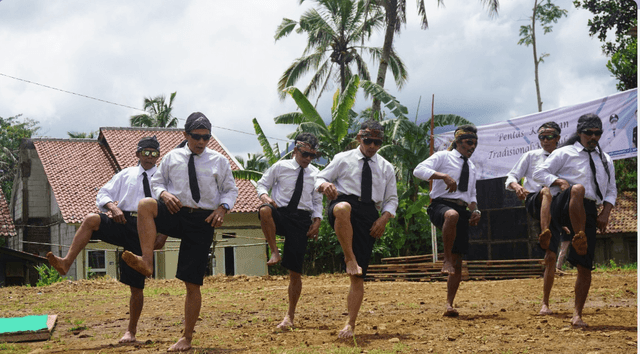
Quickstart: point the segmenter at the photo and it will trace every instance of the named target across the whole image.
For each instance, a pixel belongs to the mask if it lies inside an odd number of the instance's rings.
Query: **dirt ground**
[[[346,294],[348,290],[348,278],[344,275],[326,275],[303,278],[303,291],[296,318],[296,329],[280,333],[274,329],[286,312],[288,279],[284,277],[207,277],[202,288],[203,306],[194,337],[192,353],[542,353],[628,353],[637,351],[637,273],[633,271],[593,272],[592,286],[584,312],[584,319],[590,326],[586,329],[572,329],[569,322],[572,314],[575,273],[556,278],[550,305],[555,314],[550,316],[538,316],[542,294],[542,279],[487,281],[468,281],[461,284],[456,301],[460,314],[458,318],[443,318],[446,282],[365,282],[365,297],[360,313],[355,341],[337,340],[337,332],[346,320]],[[163,352],[181,336],[185,292],[183,284],[176,280],[148,280],[145,292],[145,306],[138,328],[137,343],[125,345],[116,344],[126,330],[128,319],[128,288],[114,280],[102,280],[66,282],[38,288],[18,287],[0,288],[0,317],[58,314],[58,321],[50,340],[30,343],[0,344],[0,353],[138,353]]]

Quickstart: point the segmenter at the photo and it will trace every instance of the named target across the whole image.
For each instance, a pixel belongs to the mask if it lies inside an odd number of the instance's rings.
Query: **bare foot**
[[[119,343],[129,343],[136,342],[136,340],[135,333],[129,332],[131,331],[126,331],[122,338],[119,341]]]
[[[169,352],[182,351],[186,351],[190,349],[191,349],[191,341],[184,337],[182,337],[182,338],[168,349]]]
[[[290,315],[286,315],[282,322],[278,325],[277,326],[276,328],[280,330],[287,330],[293,328],[293,323],[289,316]]]
[[[572,326],[583,328],[587,327],[589,325],[582,320],[581,316],[575,315],[574,315],[571,321]]]
[[[539,241],[541,248],[545,250],[548,249],[552,235],[550,230],[549,229],[545,229],[539,236]]]
[[[352,275],[362,275],[362,268],[356,263],[358,262],[354,260],[352,261],[347,261],[346,264],[346,268],[347,274]]]
[[[541,310],[540,309],[539,315],[550,315],[554,313],[549,309],[548,305],[543,304]]]
[[[63,262],[64,261],[60,258],[56,256],[51,252],[47,252],[46,256],[51,266],[57,270],[61,275],[66,275],[67,272],[69,268],[69,266],[64,267]]]
[[[587,239],[585,234],[584,231],[581,231],[576,234],[575,235],[572,240],[572,245],[576,251],[577,254],[581,256],[586,255],[588,248]]]
[[[441,270],[441,274],[450,275],[455,275],[455,269],[452,263],[446,260],[443,262],[443,266]]]
[[[271,258],[267,261],[267,265],[270,266],[274,265],[280,262],[281,261],[281,257],[279,253],[277,252],[272,252]]]
[[[459,315],[458,311],[450,305],[447,305],[446,311],[443,314],[443,316],[448,317],[458,317]]]
[[[143,275],[149,278],[153,273],[153,268],[151,265],[147,266],[141,257],[136,255],[129,251],[125,251],[122,255],[122,258],[129,266]]]
[[[354,329],[350,324],[346,324],[344,328],[338,333],[338,338],[343,339],[350,339],[354,337],[355,333]]]

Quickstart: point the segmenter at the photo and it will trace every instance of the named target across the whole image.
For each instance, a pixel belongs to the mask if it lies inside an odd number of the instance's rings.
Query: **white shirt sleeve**
[[[220,194],[220,204],[226,203],[231,210],[235,204],[238,194],[238,189],[236,185],[228,159],[223,157],[220,159],[221,171],[217,181],[218,187]]]
[[[525,176],[530,165],[530,154],[526,153],[521,156],[521,157],[511,170],[507,175],[507,180],[506,178],[505,186],[506,190],[513,190],[509,185],[513,182],[519,184],[519,181]]]
[[[109,211],[104,206],[108,203],[117,201],[117,196],[122,187],[122,181],[126,180],[126,178],[121,178],[123,171],[121,171],[113,176],[110,181],[105,184],[99,191],[96,198],[96,204],[100,211],[105,212]]]
[[[420,163],[414,170],[413,175],[418,178],[427,181],[430,179],[433,174],[437,172],[436,170],[440,163],[440,156],[442,155],[436,153],[432,155],[428,158]]]

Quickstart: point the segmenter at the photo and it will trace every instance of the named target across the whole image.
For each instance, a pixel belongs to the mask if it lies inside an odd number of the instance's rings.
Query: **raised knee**
[[[151,198],[144,198],[142,199],[141,199],[138,205],[138,210],[139,214],[140,212],[149,211],[156,207],[157,203],[155,199]]]
[[[341,202],[337,204],[336,204],[333,209],[333,214],[335,218],[350,218],[351,206],[349,203],[345,202]]]
[[[585,193],[585,188],[584,186],[580,184],[575,184],[577,185],[572,186],[571,195],[574,196],[581,196],[583,197]]]
[[[265,218],[271,218],[272,216],[272,211],[270,207],[266,206],[262,206],[259,210],[259,213],[261,220]]]
[[[456,211],[452,209],[451,209],[447,211],[446,210],[444,217],[445,215],[445,219],[452,222],[457,222],[459,218],[459,213]]]
[[[540,192],[540,193],[543,198],[547,197],[551,197],[551,193],[549,188],[547,187],[543,187]]]
[[[101,220],[100,215],[95,213],[91,213],[87,215],[86,216],[83,222],[83,223],[89,226],[94,227],[99,225]]]

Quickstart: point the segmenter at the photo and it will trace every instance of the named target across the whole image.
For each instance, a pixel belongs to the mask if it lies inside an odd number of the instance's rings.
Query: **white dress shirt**
[[[505,183],[505,189],[514,191],[509,185],[513,182],[519,184],[520,179],[524,177],[525,181],[523,187],[528,191],[532,193],[537,192],[543,188],[543,185],[534,180],[533,173],[536,167],[546,160],[550,153],[541,148],[524,153],[518,161],[507,175],[507,179]]]
[[[350,195],[361,196],[361,188],[362,172],[364,161],[364,156],[359,147],[354,149],[337,154],[330,163],[324,170],[320,171],[316,177],[315,187],[316,191],[320,185],[325,182],[333,183],[335,185],[339,195]],[[369,162],[372,173],[372,199],[375,203],[376,209],[382,213],[386,211],[395,216],[398,203],[396,180],[393,166],[381,156],[376,153]]]
[[[612,160],[608,154],[603,153],[609,168],[611,176],[609,180],[603,165],[597,149],[591,153],[596,170],[596,176],[603,199],[598,198],[592,171],[590,166],[588,152],[578,140],[573,145],[567,146],[557,149],[540,165],[534,170],[534,178],[541,181],[544,185],[549,186],[558,178],[564,179],[571,185],[580,184],[584,186],[585,190],[585,198],[591,200],[596,201],[597,204],[601,204],[605,201],[615,206],[615,202],[617,195],[617,191],[615,179],[615,172]],[[551,186],[551,192],[554,196],[561,192],[559,186]]]
[[[257,192],[259,197],[264,194],[268,194],[271,189],[271,197],[275,202],[278,207],[284,207],[288,205],[294,192],[301,166],[293,159],[282,160],[277,162],[268,169],[257,183]],[[319,171],[315,166],[309,164],[304,172],[303,183],[303,191],[297,208],[311,212],[311,218],[322,218],[322,201],[323,195],[314,189],[315,177]]]
[[[461,172],[464,161],[461,153],[455,150],[445,151],[436,152],[417,166],[413,171],[414,176],[423,180],[428,180],[434,173],[438,172],[447,174],[459,184]],[[447,187],[443,179],[433,179],[433,185],[430,194],[431,199],[440,198],[459,199],[469,204],[473,202],[477,202],[476,189],[476,168],[472,161],[468,160],[469,171],[468,190],[464,192],[457,189],[453,194],[446,190]]]
[[[183,147],[174,149],[165,155],[157,171],[151,180],[151,187],[157,197],[165,190],[177,197],[184,207],[198,208],[214,210],[224,203],[228,204],[229,208],[233,208],[239,192],[231,171],[229,161],[221,154],[206,147],[202,154],[194,156],[194,163],[201,197],[198,203],[193,200],[189,183],[188,166],[189,160],[192,153],[187,144]]]
[[[106,212],[110,211],[103,206],[110,202],[118,202],[117,207],[123,211],[133,212],[137,212],[138,202],[145,197],[143,186],[143,172],[147,172],[147,177],[149,181],[158,169],[154,166],[150,169],[145,171],[141,165],[129,167],[122,170],[112,177],[112,179],[101,188],[98,193],[96,199],[96,204],[100,211]],[[152,190],[152,197],[156,197],[155,196]]]

